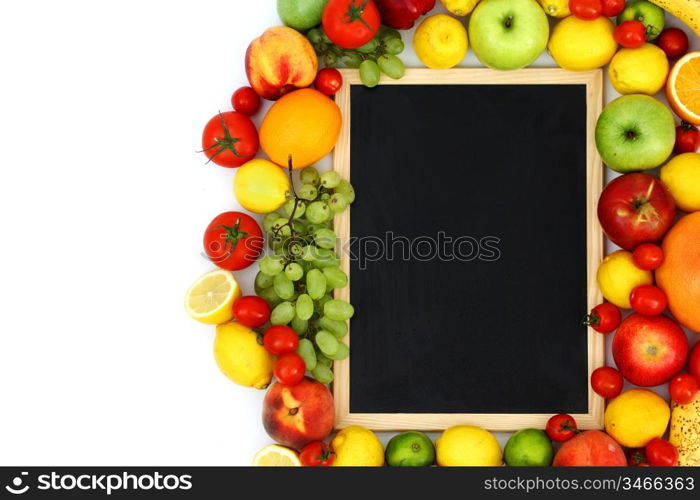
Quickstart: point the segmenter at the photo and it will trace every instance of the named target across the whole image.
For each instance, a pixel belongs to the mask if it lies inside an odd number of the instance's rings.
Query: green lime
[[[504,455],[505,461],[508,466],[550,466],[553,456],[553,449],[551,441],[543,431],[536,429],[523,429],[513,434],[508,441],[504,450]]]
[[[398,434],[391,439],[387,445],[385,454],[387,465],[396,467],[400,466],[407,467],[418,467],[429,466],[433,464],[435,460],[435,449],[433,443],[427,435],[421,432],[411,431]]]

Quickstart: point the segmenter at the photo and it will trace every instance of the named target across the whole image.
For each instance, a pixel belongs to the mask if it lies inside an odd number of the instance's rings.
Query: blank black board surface
[[[358,196],[351,210],[351,300],[357,313],[351,322],[350,413],[586,413],[589,409],[587,330],[580,322],[587,310],[587,128],[586,85],[488,85],[389,85],[368,89],[356,84],[351,87],[351,179]],[[460,242],[460,260],[435,247],[450,248],[447,237]],[[406,248],[404,237],[411,241],[409,259],[401,255]]]

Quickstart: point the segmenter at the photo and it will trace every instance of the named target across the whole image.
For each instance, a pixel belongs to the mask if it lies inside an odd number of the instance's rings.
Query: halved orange
[[[700,51],[696,51],[687,54],[677,61],[670,72],[666,88],[666,92],[669,103],[672,108],[677,115],[684,120],[696,125],[700,125]]]

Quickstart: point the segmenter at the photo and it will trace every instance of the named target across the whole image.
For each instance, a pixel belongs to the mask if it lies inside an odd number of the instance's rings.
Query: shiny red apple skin
[[[660,385],[671,379],[684,365],[688,356],[689,346],[686,335],[677,323],[665,316],[659,316],[651,317],[632,314],[624,320],[618,329],[613,340],[612,347],[613,356],[618,368],[625,379],[636,385],[643,387],[650,387]]]
[[[619,177],[611,181],[605,188],[600,197],[598,205],[598,218],[607,237],[614,243],[624,249],[631,250],[641,243],[659,241],[673,224],[676,211],[676,204],[670,192],[660,179],[641,173],[631,173]]]

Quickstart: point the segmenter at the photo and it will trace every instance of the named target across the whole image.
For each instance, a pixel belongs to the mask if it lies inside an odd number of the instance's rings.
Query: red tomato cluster
[[[262,339],[263,346],[269,353],[278,357],[273,366],[273,373],[282,385],[291,386],[298,384],[304,377],[306,370],[306,366],[304,361],[299,354],[295,353],[299,346],[299,338],[296,332],[288,326],[274,325],[265,330]]]

